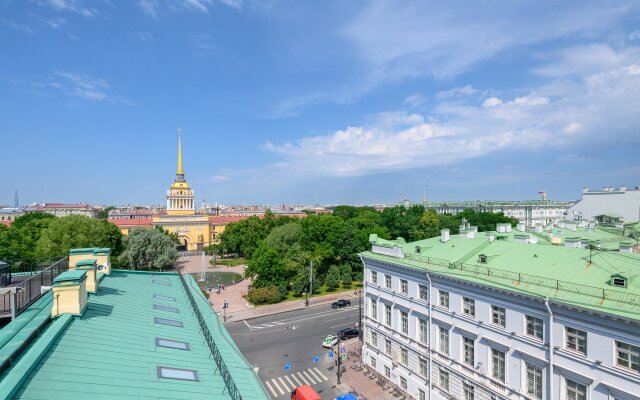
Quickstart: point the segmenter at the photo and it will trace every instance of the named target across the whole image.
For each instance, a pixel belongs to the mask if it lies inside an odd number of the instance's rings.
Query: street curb
[[[307,308],[312,308],[332,303],[337,300],[333,299],[332,300],[328,300],[313,304],[306,308],[303,303],[301,307],[299,307],[285,310],[281,310],[270,312],[263,314],[249,317],[245,318],[235,319],[231,319],[227,315],[227,323],[231,322],[248,321],[254,319],[277,314],[288,312],[301,310]],[[342,297],[349,300],[358,298],[358,296],[351,293],[347,296]],[[327,296],[332,296],[331,294]]]

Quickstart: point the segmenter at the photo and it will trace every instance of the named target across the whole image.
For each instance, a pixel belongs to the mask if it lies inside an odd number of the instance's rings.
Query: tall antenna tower
[[[16,188],[14,198],[14,208],[19,208],[19,201],[18,192]]]

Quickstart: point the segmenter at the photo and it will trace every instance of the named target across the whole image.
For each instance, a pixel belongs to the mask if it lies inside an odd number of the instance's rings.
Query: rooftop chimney
[[[86,289],[88,293],[96,293],[98,289],[97,273],[97,260],[93,258],[88,259],[84,259],[79,261],[75,264],[75,269],[78,270],[86,271],[87,275],[86,282]]]
[[[445,229],[441,229],[441,236],[440,241],[443,243],[447,243],[445,242],[449,241],[450,231],[448,228],[443,228]]]
[[[524,232],[525,230],[525,224],[523,223],[518,223],[516,226],[516,230],[521,231],[519,232]]]
[[[88,296],[86,288],[86,281],[87,275],[85,270],[70,270],[61,274],[53,280],[53,297],[52,318],[62,314],[82,315],[87,305],[88,300]]]

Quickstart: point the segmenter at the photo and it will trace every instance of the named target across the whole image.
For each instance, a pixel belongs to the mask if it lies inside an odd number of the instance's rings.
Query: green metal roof
[[[75,264],[77,266],[75,267],[91,266],[95,267],[97,264],[97,260],[92,258],[88,259],[84,259],[80,260]]]
[[[640,254],[628,254],[611,251],[590,251],[585,249],[497,240],[491,242],[484,238],[467,238],[453,235],[447,243],[441,243],[439,237],[406,244],[396,244],[403,249],[404,259],[371,252],[361,253],[365,257],[433,272],[446,276],[534,295],[630,318],[640,320]],[[611,285],[611,278],[615,273],[630,277],[627,288],[619,288]],[[487,263],[479,263],[480,253],[487,256]],[[387,246],[394,245],[393,241],[381,240]],[[415,251],[415,245],[421,245],[420,254]]]
[[[86,254],[91,254],[94,252],[95,248],[78,248],[74,249],[70,249],[70,253],[71,255]]]
[[[52,398],[101,400],[106,399],[231,399],[205,340],[178,274],[167,274],[114,270],[110,276],[103,276],[98,294],[89,296],[89,305],[82,316],[64,315],[50,322],[40,336],[34,340],[12,367],[0,376],[0,398],[31,399],[48,399]],[[228,369],[243,399],[268,399],[267,395],[259,380],[230,337],[191,277],[187,275],[184,279],[206,323]],[[199,380],[195,382],[159,378],[156,371],[159,366],[197,371]],[[173,297],[178,301],[169,304],[179,309],[178,314],[153,309],[154,304],[165,304],[163,300],[153,298],[155,293]],[[190,351],[156,347],[156,338],[189,342]],[[154,324],[154,317],[182,321],[183,327]],[[162,275],[172,286],[153,284],[153,278]]]
[[[58,284],[63,282],[67,282],[71,281],[78,282],[86,277],[86,271],[82,270],[70,270],[64,272],[56,277],[53,282]]]

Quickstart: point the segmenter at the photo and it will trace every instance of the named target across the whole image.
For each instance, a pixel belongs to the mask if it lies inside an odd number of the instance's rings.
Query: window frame
[[[377,275],[377,271],[370,270],[370,282],[376,285],[377,285],[378,278]]]
[[[409,350],[405,347],[401,347],[400,352],[400,363],[405,366],[408,365],[409,356],[408,351]]]
[[[565,326],[565,349],[575,353],[581,354],[585,356],[587,355],[588,348],[587,347],[587,339],[588,335],[586,331],[583,331],[579,329]],[[579,349],[584,346],[584,351]],[[576,341],[572,344],[571,340]],[[570,347],[575,345],[575,348]],[[580,346],[582,342],[583,346]]]
[[[587,400],[587,396],[588,390],[587,386],[580,383],[572,380],[565,377],[564,379],[565,387],[565,400]],[[576,394],[572,398],[570,395],[570,391]],[[580,389],[585,388],[582,390]]]
[[[445,368],[439,368],[438,385],[439,388],[447,392],[449,391],[449,372],[444,369]]]
[[[426,285],[418,284],[418,298],[423,301],[428,302],[429,300],[428,286]]]
[[[543,319],[528,315],[525,315],[525,334],[530,337],[539,340],[544,341],[544,334],[545,324]],[[540,336],[538,336],[537,332],[537,328],[540,328]]]
[[[154,317],[154,323],[155,325],[159,325],[177,327],[183,328],[184,326],[183,322],[182,321],[174,320],[166,318],[158,317]],[[166,323],[169,322],[171,323]]]
[[[491,377],[503,383],[507,382],[506,381],[506,353],[495,348],[491,348],[490,356],[491,358]]]
[[[406,279],[402,279],[401,277],[400,282],[400,292],[403,294],[408,294],[408,286],[409,288],[408,280]]]
[[[401,333],[405,335],[408,335],[409,329],[409,313],[403,310],[399,310],[400,315],[401,329]]]
[[[190,351],[190,344],[187,342],[177,340],[161,338],[160,337],[156,337],[155,339],[155,343],[156,347],[166,348],[179,350],[186,351]],[[175,343],[179,343],[184,345],[183,347],[171,346],[163,345],[160,343],[161,341]]]
[[[466,336],[462,336],[462,349],[463,363],[475,369],[475,339],[470,338]],[[471,351],[469,352],[468,346]]]
[[[527,395],[533,398],[538,400],[542,400],[544,391],[544,373],[543,368],[531,363],[525,361],[525,377],[524,381],[525,387],[525,391]],[[537,393],[539,389],[539,396]],[[533,380],[529,379],[533,377]]]
[[[391,305],[385,303],[385,325],[389,327],[393,326],[392,325],[392,309]]]
[[[162,366],[157,366],[157,374],[158,378],[185,381],[195,382],[199,382],[199,378],[198,374],[196,370],[190,370],[181,368],[177,368]],[[176,377],[164,376],[162,374],[163,369],[164,370],[187,372],[193,373],[194,379],[180,378]]]
[[[385,274],[385,287],[389,289],[392,289],[392,279],[391,275],[387,274]]]
[[[491,305],[491,323],[496,326],[501,326],[499,327],[505,328],[506,326],[506,309],[502,307]]]
[[[450,353],[450,331],[449,329],[445,327],[439,326],[438,345],[438,350],[442,353],[449,355]],[[446,338],[445,342],[443,343],[443,333],[447,333],[444,335]],[[446,345],[446,351],[443,350],[443,344],[447,344]]]
[[[475,300],[467,297],[463,297],[462,310],[464,315],[467,315],[473,318],[475,318]]]
[[[630,371],[634,373],[640,373],[640,346],[636,346],[629,343],[624,342],[617,340],[614,341],[615,349],[615,366]],[[620,355],[623,354],[627,354],[626,365],[620,362],[621,358]],[[620,350],[621,345],[629,348]]]
[[[444,308],[449,309],[450,305],[450,296],[448,291],[440,290],[439,291],[439,300],[438,305]]]

